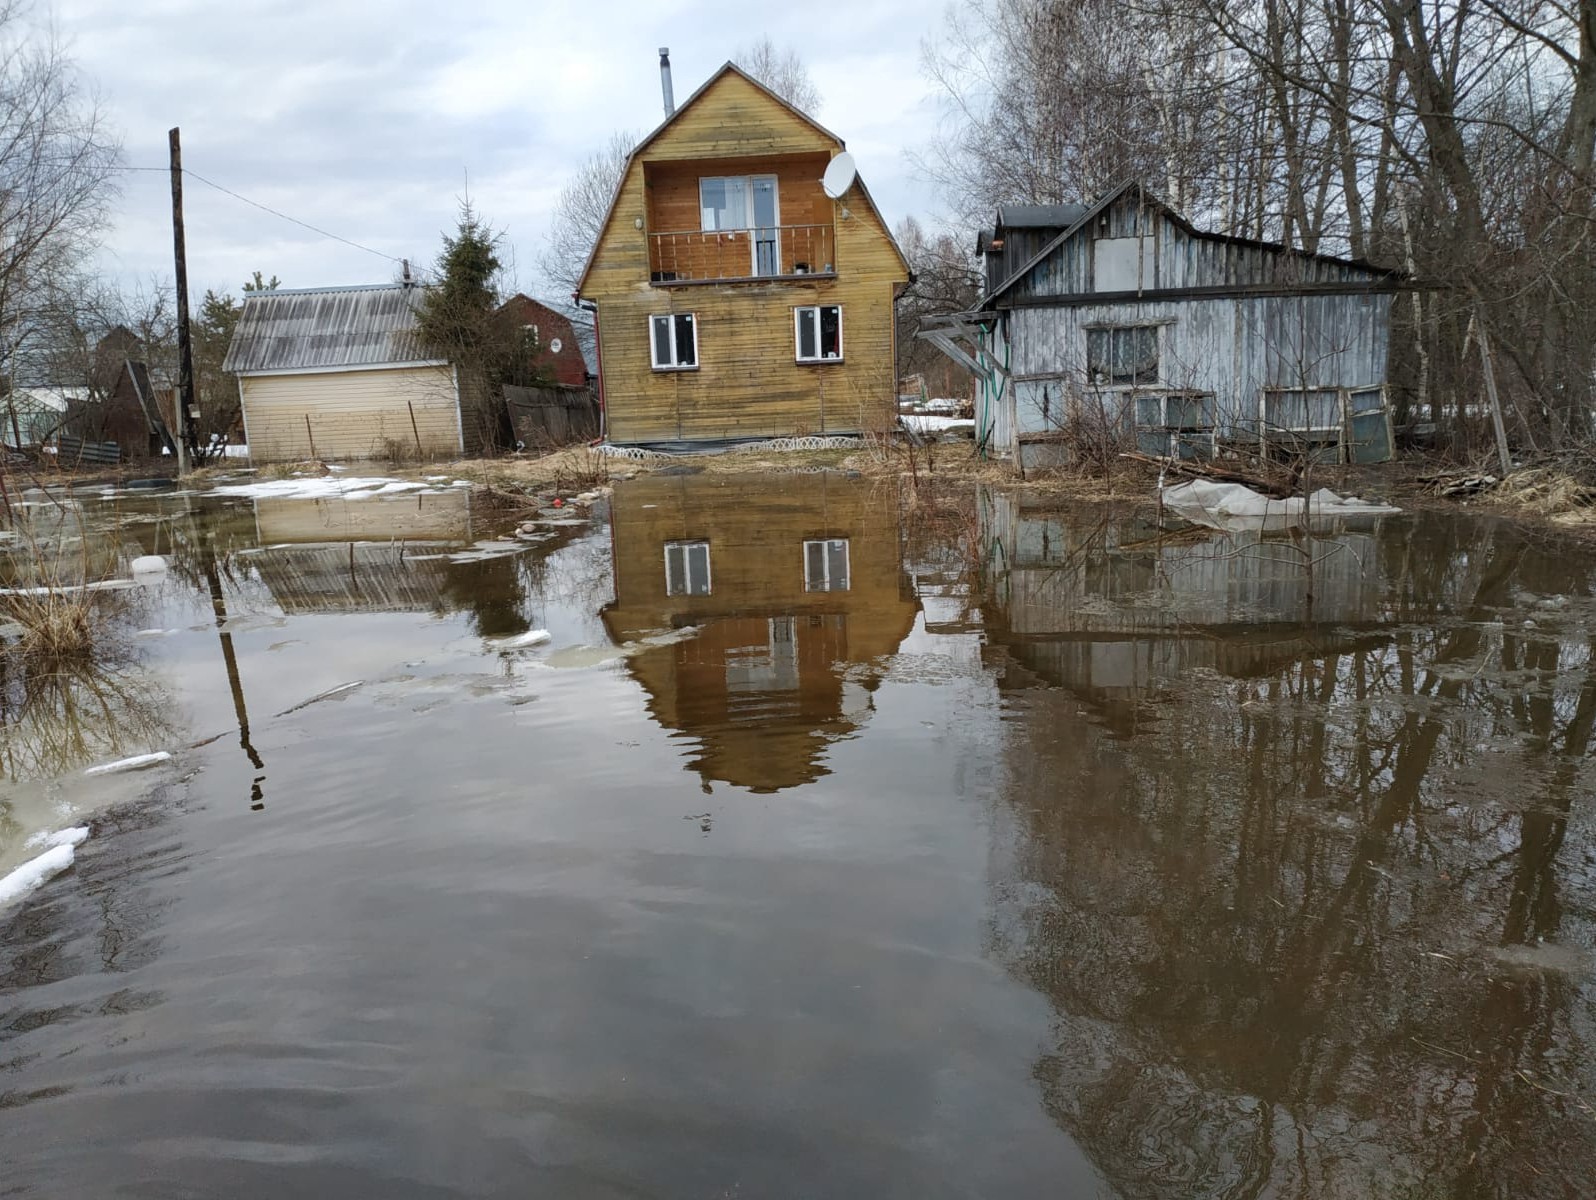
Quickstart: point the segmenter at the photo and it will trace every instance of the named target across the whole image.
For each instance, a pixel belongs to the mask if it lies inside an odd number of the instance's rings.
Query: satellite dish
[[[556,354],[560,353],[563,347],[562,339],[558,338],[553,338],[550,344],[550,351]]]
[[[845,151],[837,154],[830,162],[825,171],[821,182],[823,190],[828,197],[835,200],[840,199],[845,195],[856,179],[857,169],[852,155]]]

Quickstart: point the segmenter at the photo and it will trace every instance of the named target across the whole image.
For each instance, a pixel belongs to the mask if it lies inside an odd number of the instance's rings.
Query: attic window
[[[1119,328],[1087,329],[1087,369],[1089,382],[1099,386],[1138,386],[1158,383],[1159,377],[1159,345],[1157,325],[1141,325]]]

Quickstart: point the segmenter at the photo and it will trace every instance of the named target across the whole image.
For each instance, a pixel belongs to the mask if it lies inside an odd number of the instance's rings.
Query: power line
[[[253,207],[324,237],[395,263],[404,263],[403,259],[372,248],[313,225],[241,194],[215,182],[185,167],[181,172],[186,176]],[[121,166],[118,170],[129,171],[169,173],[170,167],[156,167]]]

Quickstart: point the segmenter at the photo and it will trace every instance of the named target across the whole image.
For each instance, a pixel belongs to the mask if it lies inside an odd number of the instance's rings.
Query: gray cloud
[[[125,137],[127,161],[133,166],[163,166],[169,126],[182,126],[186,166],[263,204],[392,256],[430,262],[466,188],[483,214],[505,233],[521,286],[537,287],[535,267],[556,196],[569,174],[615,129],[647,130],[661,119],[655,49],[670,44],[679,101],[705,80],[738,46],[765,34],[800,51],[825,98],[818,118],[846,140],[888,221],[929,208],[903,153],[929,136],[934,119],[917,66],[918,44],[935,11],[900,0],[809,5],[785,15],[751,16],[747,3],[492,2],[449,9],[409,0],[378,6],[334,0],[309,5],[260,2],[223,5],[161,0],[131,8],[105,0],[61,0],[54,21]],[[190,180],[185,192],[192,287],[234,290],[256,268],[299,287],[391,278],[394,263],[313,234]],[[103,256],[106,273],[130,280],[171,275],[168,182],[160,172],[129,172]]]

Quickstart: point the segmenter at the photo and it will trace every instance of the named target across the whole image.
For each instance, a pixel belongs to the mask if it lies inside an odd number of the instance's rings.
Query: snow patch
[[[73,844],[62,844],[53,847],[0,878],[0,905],[11,903],[72,866],[75,858]]]
[[[927,415],[904,415],[899,417],[900,424],[917,433],[937,433],[960,429],[967,429],[973,432],[975,425],[974,420],[943,416]]]
[[[1195,524],[1228,531],[1251,531],[1289,528],[1307,521],[1347,517],[1368,517],[1395,514],[1402,510],[1392,506],[1339,495],[1328,489],[1319,489],[1306,498],[1281,499],[1268,497],[1239,484],[1200,479],[1161,489],[1162,504],[1177,515]]]
[[[343,477],[321,476],[224,485],[213,489],[213,494],[261,499],[272,498],[311,499],[334,498],[359,499],[364,497],[428,489],[426,483],[397,480],[385,477]]]
[[[543,644],[553,640],[550,632],[546,630],[532,630],[521,634],[502,638],[494,640],[495,646],[500,649],[515,649],[531,647]]]
[[[24,843],[26,847],[41,846],[52,848],[63,846],[76,847],[89,837],[90,831],[87,826],[76,826],[52,832],[42,831],[34,834]]]
[[[172,756],[170,752],[161,751],[125,758],[86,769],[83,774],[90,777],[146,769],[171,760]]]

